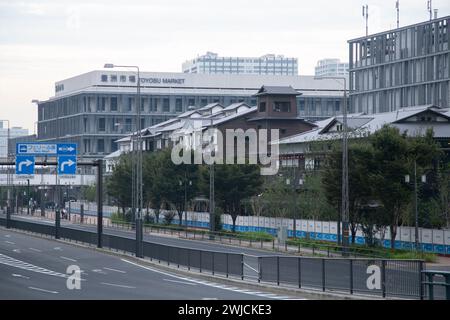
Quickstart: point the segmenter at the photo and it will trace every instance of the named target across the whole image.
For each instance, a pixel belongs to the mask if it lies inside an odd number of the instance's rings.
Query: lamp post
[[[8,168],[7,166],[7,221],[9,221],[9,216],[11,213],[11,191],[12,179],[9,166]],[[10,121],[6,119],[4,120],[0,120],[0,121],[9,123],[8,124],[7,133],[6,153],[7,160],[9,161],[10,157],[9,149],[10,131]]]
[[[420,249],[419,237],[418,224],[419,226],[418,215],[418,196],[417,175],[417,162],[415,158],[414,163],[414,190],[415,220],[415,245],[416,251]],[[405,183],[410,183],[410,177],[409,175],[405,175]],[[426,175],[422,175],[421,177],[421,181],[422,183],[426,183]]]
[[[348,103],[347,94],[347,84],[346,86],[347,78],[345,77],[330,77],[317,77],[314,79],[320,80],[324,79],[343,80],[344,82],[344,95],[343,118],[343,125],[342,148],[342,191],[341,200],[342,204],[341,208],[342,230],[342,239],[343,251],[345,255],[348,249],[349,241],[349,232],[348,228],[349,222],[349,197],[348,170],[348,137],[347,114]],[[338,220],[338,234],[337,236],[339,245],[339,239],[341,234],[340,230],[340,223]]]
[[[136,133],[131,136],[132,162],[132,212],[135,218],[136,236],[136,257],[143,257],[143,247],[142,243],[143,239],[142,220],[143,196],[142,181],[142,157],[141,116],[141,108],[140,104],[141,100],[140,95],[140,71],[138,66],[128,65],[116,65],[108,63],[104,65],[104,68],[135,68],[137,71],[137,77],[136,118]]]

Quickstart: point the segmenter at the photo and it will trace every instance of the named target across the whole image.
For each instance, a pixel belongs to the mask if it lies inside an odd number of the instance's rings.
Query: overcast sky
[[[313,74],[316,61],[323,58],[337,58],[347,60],[348,51],[347,40],[365,35],[365,22],[362,16],[362,4],[369,4],[369,33],[384,31],[396,27],[395,0],[253,0],[186,0],[142,1],[136,0],[22,1],[0,0],[0,119],[9,119],[12,126],[27,127],[32,134],[37,115],[36,107],[31,103],[32,99],[44,100],[54,95],[54,82],[102,67],[105,62],[139,65],[145,71],[180,72],[182,62],[210,50],[224,56],[257,56],[272,53],[298,58],[300,75]],[[428,20],[427,0],[400,0],[400,26]],[[439,16],[449,15],[450,11],[450,0],[433,0],[433,8],[439,8]]]

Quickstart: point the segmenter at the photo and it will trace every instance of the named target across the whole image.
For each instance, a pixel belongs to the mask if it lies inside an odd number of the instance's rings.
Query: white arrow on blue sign
[[[61,175],[75,175],[77,166],[76,163],[76,156],[59,156],[58,159],[58,174]]]
[[[34,174],[35,164],[35,160],[34,156],[16,156],[16,174],[19,175],[32,175]]]

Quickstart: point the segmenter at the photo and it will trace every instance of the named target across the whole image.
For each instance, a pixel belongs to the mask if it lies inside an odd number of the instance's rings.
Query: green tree
[[[348,157],[349,204],[349,221],[351,236],[351,242],[355,243],[356,234],[358,225],[360,212],[372,198],[372,173],[376,165],[373,163],[374,151],[372,147],[369,143],[362,141],[349,143]],[[342,196],[342,151],[336,150],[328,155],[322,181],[323,181],[325,192],[328,202],[334,206],[339,215],[341,214]]]
[[[262,189],[263,180],[260,174],[260,169],[258,165],[242,164],[224,164],[220,165],[215,165],[215,199],[217,206],[221,208],[224,214],[230,214],[233,222],[233,233],[235,230],[236,217],[243,214],[244,210],[243,200],[260,193]],[[203,180],[209,179],[209,175],[203,174]],[[205,170],[204,173],[209,172]],[[203,185],[207,185],[205,182]]]
[[[107,182],[107,193],[117,201],[119,207],[122,208],[123,215],[125,216],[125,212],[126,208],[131,206],[131,193],[130,186],[132,185],[131,172],[131,158],[129,154],[125,154],[120,156],[118,163],[114,168],[111,176]]]

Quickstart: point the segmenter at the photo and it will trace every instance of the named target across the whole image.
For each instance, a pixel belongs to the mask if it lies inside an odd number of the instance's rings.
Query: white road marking
[[[101,282],[101,284],[112,286],[125,288],[134,289],[137,287],[122,285],[109,283]]]
[[[30,279],[30,277],[25,276],[18,274],[14,274],[13,272],[12,276],[15,277],[17,277],[26,279]]]
[[[107,273],[100,269],[94,269],[90,271],[98,273],[103,274],[107,274]]]
[[[17,253],[21,253],[21,250],[19,249],[13,249],[12,251]]]
[[[61,251],[63,250],[59,247],[55,247],[54,250]]]
[[[4,236],[8,238],[12,237],[8,234],[4,235]]]
[[[125,271],[114,269],[106,267],[103,267],[103,269],[104,269],[116,272],[123,273],[127,273]]]
[[[203,298],[200,300],[218,300],[218,298]]]
[[[5,254],[0,254],[0,264],[2,264],[29,271],[35,272],[52,276],[53,276],[65,278],[69,277],[67,275],[40,267],[33,265],[17,259],[4,255]]]
[[[203,281],[185,277],[179,276],[174,275],[160,270],[154,269],[150,267],[144,266],[125,259],[120,259],[125,262],[147,270],[158,273],[178,279],[203,285],[216,288],[245,294],[254,295],[262,297],[265,297],[273,299],[286,299],[292,297],[283,296],[279,296],[275,294],[257,294],[254,292],[247,290],[241,290],[234,287]],[[303,298],[299,298],[299,300],[307,300]]]
[[[43,252],[41,250],[33,248],[30,248],[28,249],[36,252]]]
[[[30,289],[43,292],[49,293],[58,294],[58,292],[54,291],[47,290],[39,288],[33,287],[27,287]]]
[[[77,262],[77,260],[70,258],[62,256],[60,256],[60,258],[66,260],[74,262]]]
[[[194,283],[181,281],[168,279],[164,279],[162,280],[172,282],[179,283],[188,285],[192,285],[195,286],[198,284]]]
[[[10,244],[15,245],[15,243],[10,241],[6,241],[5,239],[5,243],[6,243]]]

